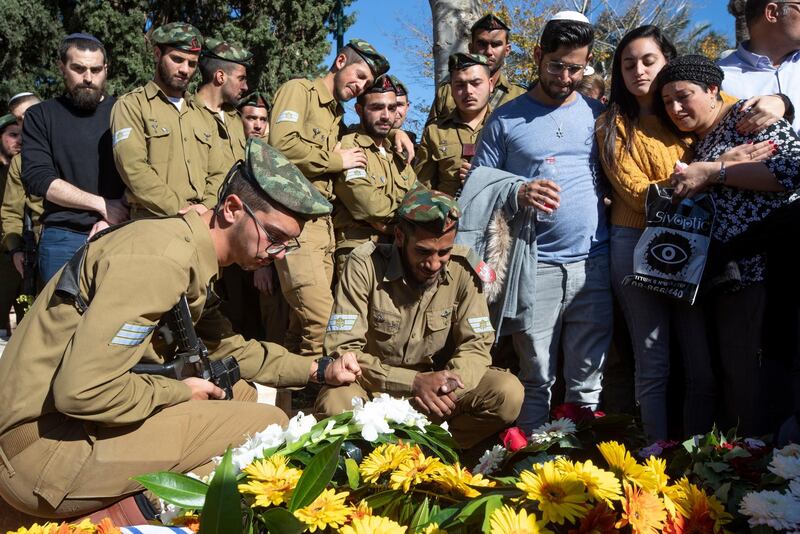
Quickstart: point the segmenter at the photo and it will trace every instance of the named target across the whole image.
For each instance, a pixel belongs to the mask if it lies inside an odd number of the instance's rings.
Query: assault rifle
[[[166,328],[162,328],[162,332],[168,344],[177,342],[176,352],[168,362],[164,364],[141,363],[134,366],[132,371],[138,374],[147,374],[165,376],[178,380],[182,380],[189,377],[198,377],[210,381],[225,391],[227,401],[233,398],[232,386],[240,379],[240,371],[238,363],[233,356],[227,356],[220,360],[211,360],[208,356],[208,351],[202,340],[198,337],[194,328],[186,295],[183,295],[179,301],[171,310],[167,319]]]

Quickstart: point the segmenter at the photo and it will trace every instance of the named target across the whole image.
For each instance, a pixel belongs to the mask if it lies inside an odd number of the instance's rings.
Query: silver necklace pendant
[[[556,132],[557,139],[558,138],[563,138],[564,134],[561,128],[562,127],[559,127]]]

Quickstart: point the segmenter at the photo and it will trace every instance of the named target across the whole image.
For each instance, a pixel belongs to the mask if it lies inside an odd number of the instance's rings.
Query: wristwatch
[[[316,382],[320,384],[325,384],[325,372],[327,368],[334,360],[333,358],[328,356],[321,357],[317,361],[318,366],[316,371],[315,378]]]
[[[727,175],[726,177],[727,172],[724,161],[721,161],[721,167],[717,176],[716,181],[717,184],[724,185],[726,182]]]

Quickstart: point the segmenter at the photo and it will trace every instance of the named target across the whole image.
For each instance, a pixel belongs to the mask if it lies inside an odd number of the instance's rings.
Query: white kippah
[[[585,23],[590,24],[589,19],[583,14],[577,11],[565,10],[557,13],[551,18],[548,20],[553,21],[561,20],[581,22]]]
[[[14,101],[21,98],[29,96],[34,96],[34,93],[30,92],[20,92],[11,97],[8,101],[8,105],[9,105]]]

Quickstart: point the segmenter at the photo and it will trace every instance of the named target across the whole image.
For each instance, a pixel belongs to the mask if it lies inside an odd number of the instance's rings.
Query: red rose
[[[505,430],[500,434],[500,438],[505,448],[512,452],[519,450],[527,446],[528,440],[524,432],[518,427],[512,427]]]
[[[551,417],[553,420],[563,418],[571,419],[576,424],[593,420],[596,417],[594,412],[588,407],[572,403],[563,403],[553,408],[551,412]],[[599,417],[605,414],[598,414]]]

